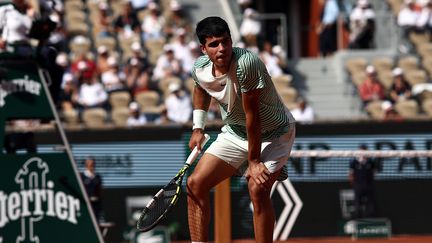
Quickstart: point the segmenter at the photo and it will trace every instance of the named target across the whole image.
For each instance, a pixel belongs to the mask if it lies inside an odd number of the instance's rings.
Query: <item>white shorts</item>
[[[248,141],[242,140],[234,135],[231,134],[224,129],[222,131],[217,138],[209,147],[205,152],[211,154],[221,159],[230,165],[239,170],[239,175],[243,175],[247,168],[248,148]],[[270,141],[263,142],[261,145],[261,160],[272,174],[282,168],[287,163],[295,137],[295,125],[290,123],[290,128],[288,132],[281,136]]]

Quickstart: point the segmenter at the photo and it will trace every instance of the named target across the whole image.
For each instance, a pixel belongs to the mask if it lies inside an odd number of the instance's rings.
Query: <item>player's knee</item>
[[[192,175],[187,178],[187,189],[189,194],[198,195],[200,194],[202,190],[203,190],[201,184],[203,183],[199,183],[199,181],[193,173]]]
[[[255,204],[255,202],[260,202],[263,198],[268,197],[269,197],[269,190],[264,187],[263,185],[259,185],[257,184],[252,180],[250,180],[248,184],[249,194],[252,202]]]

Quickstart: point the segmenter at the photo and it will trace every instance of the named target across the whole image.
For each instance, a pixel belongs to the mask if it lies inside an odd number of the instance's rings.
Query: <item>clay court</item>
[[[347,243],[354,242],[377,243],[389,242],[394,243],[432,243],[432,236],[410,236],[394,236],[390,238],[377,238],[359,239],[355,240],[349,237],[325,237],[303,238],[293,238],[286,241],[275,241],[275,243]],[[254,240],[233,240],[232,243],[254,243]],[[172,243],[191,243],[188,241],[178,241]]]

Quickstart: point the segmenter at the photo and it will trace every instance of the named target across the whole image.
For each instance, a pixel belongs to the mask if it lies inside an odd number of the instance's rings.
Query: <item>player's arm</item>
[[[248,143],[248,173],[246,176],[254,180],[257,184],[265,186],[270,177],[270,173],[261,160],[261,126],[259,110],[259,98],[261,89],[253,89],[249,91],[242,94],[243,106],[245,112],[246,118],[246,127]]]
[[[201,143],[204,138],[204,130],[206,119],[207,114],[206,114],[208,110],[210,105],[211,97],[201,86],[195,85],[193,92],[193,130],[192,135],[189,142],[189,147],[191,150],[196,146],[198,146],[198,150],[201,151]]]

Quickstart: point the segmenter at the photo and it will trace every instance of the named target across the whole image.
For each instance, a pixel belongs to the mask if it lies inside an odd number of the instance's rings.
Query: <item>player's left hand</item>
[[[246,173],[246,177],[247,179],[251,178],[257,185],[261,185],[267,188],[268,190],[270,186],[271,186],[269,182],[271,173],[270,172],[265,165],[261,162],[259,163],[249,163],[248,169]]]

